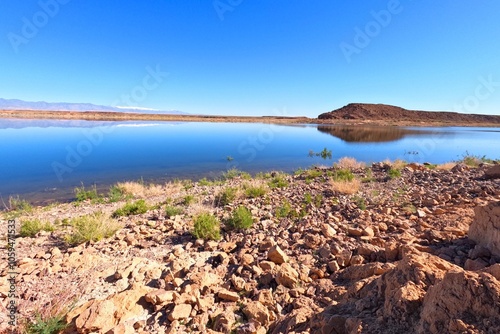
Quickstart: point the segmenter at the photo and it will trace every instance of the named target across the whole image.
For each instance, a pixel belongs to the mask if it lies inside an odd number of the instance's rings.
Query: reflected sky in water
[[[126,180],[164,181],[179,178],[217,177],[224,171],[233,167],[253,173],[260,171],[280,170],[288,172],[316,164],[330,165],[343,156],[350,156],[365,162],[400,159],[410,161],[440,163],[459,159],[467,152],[500,160],[500,133],[498,128],[422,128],[317,126],[313,125],[290,126],[262,124],[135,122],[43,121],[0,120],[0,192],[4,200],[13,194],[19,194],[28,198],[71,198],[73,189],[83,183],[104,188],[116,182]],[[324,147],[332,151],[332,160],[324,160],[319,157],[308,157],[309,150],[320,152]],[[228,162],[228,155],[234,160]]]

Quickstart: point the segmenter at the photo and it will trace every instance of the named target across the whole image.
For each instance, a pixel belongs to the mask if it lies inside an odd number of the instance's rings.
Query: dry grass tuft
[[[358,179],[354,179],[350,181],[346,180],[334,180],[330,181],[331,186],[334,191],[339,193],[348,195],[357,193],[359,191],[361,183]]]
[[[117,187],[121,189],[125,194],[133,196],[137,198],[142,198],[166,195],[166,196],[170,197],[175,194],[179,193],[181,189],[181,184],[177,183],[168,183],[163,186],[155,184],[151,184],[147,186],[139,182],[127,181],[129,182],[123,182],[117,183]]]
[[[448,162],[448,163],[441,164],[437,166],[436,167],[437,170],[450,170],[457,165],[455,164],[457,163],[452,162]]]
[[[365,163],[361,162],[358,162],[355,158],[349,157],[342,157],[335,165],[335,166],[341,169],[345,169],[352,170],[360,169],[365,167]]]

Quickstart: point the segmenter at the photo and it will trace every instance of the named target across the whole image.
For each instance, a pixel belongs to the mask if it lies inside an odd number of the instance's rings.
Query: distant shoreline
[[[153,114],[91,111],[84,112],[66,111],[18,110],[0,110],[0,118],[17,119],[38,119],[71,120],[106,121],[169,121],[192,122],[261,123],[292,124],[327,124],[350,125],[401,126],[428,126],[432,127],[447,126],[488,127],[500,127],[497,123],[482,122],[422,121],[392,120],[388,122],[387,120],[367,119],[363,120],[357,119],[353,120],[343,119],[321,119],[302,116],[289,117],[285,116],[234,116],[212,115],[190,115],[168,114]]]

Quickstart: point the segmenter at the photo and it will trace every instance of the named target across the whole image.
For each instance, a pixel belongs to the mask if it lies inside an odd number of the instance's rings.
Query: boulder
[[[500,178],[500,165],[495,165],[485,170],[484,174],[485,178],[490,179],[496,179]]]
[[[281,250],[279,246],[275,245],[270,248],[268,252],[268,259],[277,264],[281,264],[287,262],[288,262],[288,256]]]
[[[500,257],[500,201],[491,203],[485,206],[479,206],[474,209],[475,216],[473,221],[469,228],[469,238],[476,242],[478,244],[486,248],[494,255]]]

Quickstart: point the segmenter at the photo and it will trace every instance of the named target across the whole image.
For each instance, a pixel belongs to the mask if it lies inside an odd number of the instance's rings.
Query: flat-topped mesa
[[[381,104],[355,103],[351,103],[341,108],[319,115],[317,119],[324,120],[346,120],[387,121],[396,122],[400,121],[421,123],[430,122],[456,123],[460,122],[473,123],[487,123],[500,124],[500,116],[496,115],[463,114],[454,112],[432,111],[427,111],[409,110],[396,106]]]

